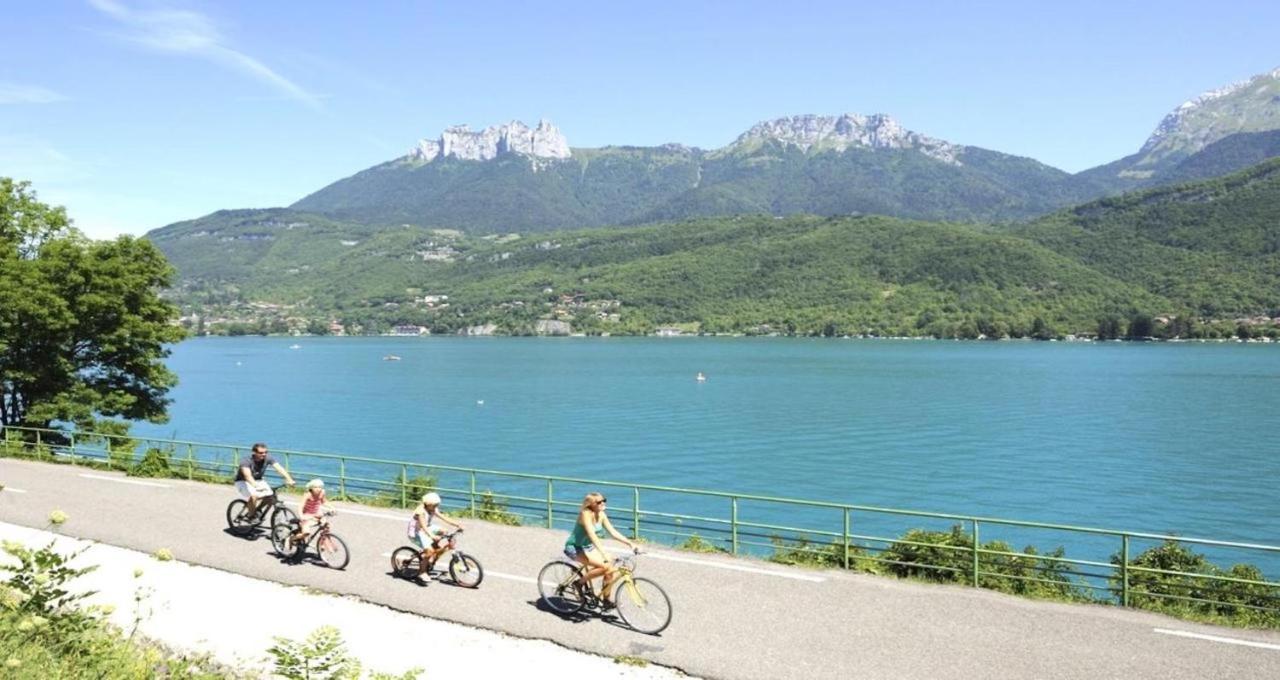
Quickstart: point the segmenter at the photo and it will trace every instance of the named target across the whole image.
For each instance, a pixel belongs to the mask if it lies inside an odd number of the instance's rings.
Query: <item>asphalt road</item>
[[[44,529],[53,508],[70,515],[60,533],[148,552],[167,547],[177,559],[259,578],[349,595],[396,609],[610,656],[631,654],[696,675],[717,678],[1253,678],[1280,677],[1280,633],[1218,628],[1112,607],[1039,602],[966,587],[930,585],[865,575],[784,567],[750,559],[659,550],[640,557],[638,573],[662,584],[673,600],[674,618],[669,628],[658,636],[640,635],[608,617],[563,618],[539,606],[535,577],[542,564],[557,556],[567,532],[464,520],[463,548],[481,561],[487,574],[479,590],[468,590],[437,581],[425,586],[391,577],[388,554],[402,544],[407,512],[337,503],[333,527],[349,544],[353,558],[348,568],[337,572],[313,563],[286,563],[275,557],[265,534],[246,539],[226,532],[225,507],[236,496],[232,487],[173,480],[144,480],[71,466],[0,459],[0,521]]]

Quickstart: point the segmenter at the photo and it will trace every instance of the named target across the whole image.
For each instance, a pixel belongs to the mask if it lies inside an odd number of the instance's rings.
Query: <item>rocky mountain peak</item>
[[[506,124],[490,126],[480,131],[472,131],[466,124],[447,127],[437,139],[422,139],[407,155],[408,160],[427,164],[439,158],[450,158],[484,161],[511,154],[519,154],[538,159],[567,159],[571,155],[567,140],[557,127],[547,120],[541,120],[534,129],[519,121],[512,121]]]
[[[727,148],[732,149],[751,149],[763,141],[769,140],[798,147],[804,151],[844,150],[851,147],[860,147],[874,149],[913,149],[938,160],[954,165],[961,165],[957,155],[964,147],[908,130],[890,116],[883,114],[864,115],[853,113],[848,113],[838,116],[800,115],[760,122],[741,135]]]
[[[1143,156],[1134,167],[1156,165],[1165,159],[1185,157],[1229,135],[1241,132],[1256,132],[1280,128],[1280,67],[1269,72],[1203,93],[1183,103],[1164,117],[1138,153]]]

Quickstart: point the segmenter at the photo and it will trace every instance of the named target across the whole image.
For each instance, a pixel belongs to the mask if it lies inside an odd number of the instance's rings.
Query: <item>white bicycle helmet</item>
[[[439,505],[441,502],[441,498],[437,492],[429,492],[423,496],[421,500],[424,505]]]

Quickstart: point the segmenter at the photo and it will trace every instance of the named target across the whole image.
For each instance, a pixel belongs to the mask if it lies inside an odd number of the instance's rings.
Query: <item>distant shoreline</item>
[[[346,340],[369,339],[409,339],[428,340],[451,339],[545,339],[568,340],[595,339],[599,340],[622,339],[688,340],[692,339],[809,340],[833,341],[852,340],[883,341],[915,341],[989,343],[1053,343],[1079,345],[1124,343],[1129,344],[1280,344],[1280,340],[1268,338],[1171,338],[1145,338],[1135,339],[1121,338],[1102,340],[1087,338],[1062,339],[1056,338],[1043,340],[1030,338],[939,338],[927,336],[837,336],[833,337],[809,335],[702,334],[690,333],[672,336],[651,335],[588,335],[584,334],[552,335],[491,334],[479,335],[457,334],[397,335],[298,335],[280,334],[258,335],[254,334],[238,335],[211,334],[187,337],[184,341],[209,338],[232,339],[337,339]]]

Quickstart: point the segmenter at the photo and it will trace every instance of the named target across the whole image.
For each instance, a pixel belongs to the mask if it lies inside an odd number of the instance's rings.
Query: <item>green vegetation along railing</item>
[[[969,585],[1036,597],[1119,604],[1223,623],[1280,627],[1280,546],[941,513],[512,472],[273,448],[272,453],[300,480],[323,478],[335,497],[389,507],[410,507],[424,491],[435,490],[460,514],[509,523],[570,528],[586,491],[600,491],[612,497],[610,514],[616,526],[634,538],[669,543],[690,550],[764,556],[775,561],[851,569]],[[2,455],[119,469],[133,474],[228,482],[249,447],[46,429],[10,427],[3,432]],[[1047,543],[1060,546],[1046,553],[1031,546]],[[1012,547],[1015,541],[1029,546],[1020,552]],[[1217,566],[1238,559],[1229,569]]]

